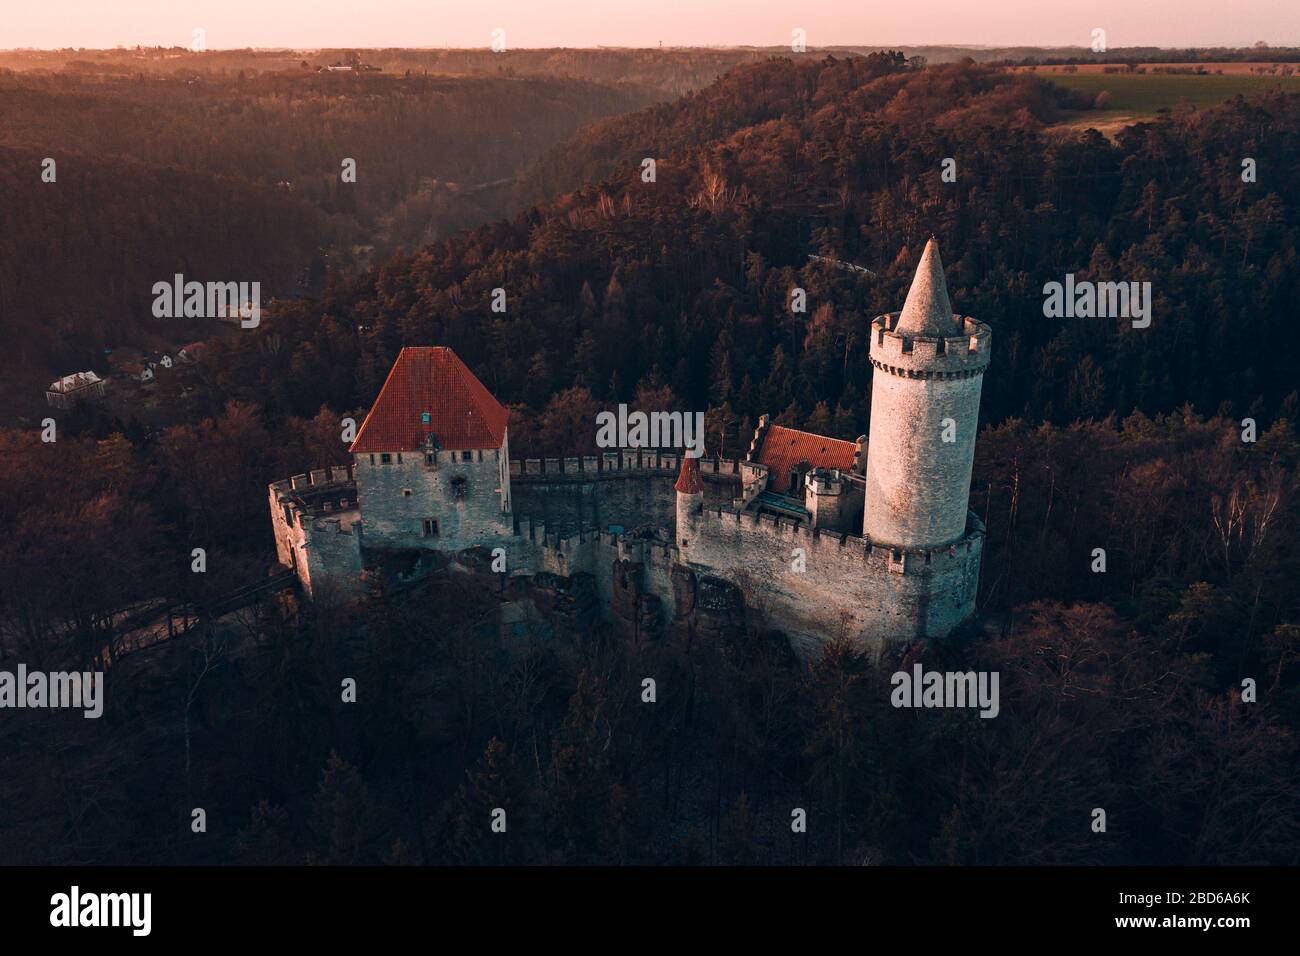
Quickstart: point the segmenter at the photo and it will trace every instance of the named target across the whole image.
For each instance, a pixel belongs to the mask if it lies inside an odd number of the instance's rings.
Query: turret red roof
[[[674,487],[678,493],[696,494],[704,492],[704,486],[699,468],[698,459],[683,455],[681,468],[678,479]]]
[[[508,413],[451,349],[446,347],[406,347],[401,351],[350,449],[352,453],[418,451],[423,448],[426,436],[432,434],[439,448],[452,450],[498,448],[504,443]]]

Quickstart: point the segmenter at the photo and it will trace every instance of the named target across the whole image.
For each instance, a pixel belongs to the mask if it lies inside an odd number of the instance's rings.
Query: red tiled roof
[[[680,493],[695,494],[703,492],[704,487],[697,459],[684,455],[678,479],[674,487],[676,491]]]
[[[791,469],[806,460],[811,466],[846,471],[853,467],[856,442],[834,439],[773,424],[769,426],[764,434],[757,458],[758,462],[767,466],[769,470],[768,490],[797,495],[801,490],[789,488]]]
[[[422,449],[426,435],[432,434],[441,448],[453,450],[499,448],[505,439],[508,413],[449,347],[406,347],[401,351],[350,449],[354,453],[417,451]],[[429,421],[422,420],[427,412]]]

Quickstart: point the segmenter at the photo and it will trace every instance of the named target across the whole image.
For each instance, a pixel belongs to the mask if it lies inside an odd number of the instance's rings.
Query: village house
[[[46,398],[49,405],[56,408],[69,408],[81,401],[95,401],[104,398],[106,384],[94,371],[84,371],[64,376],[52,383],[46,390]]]

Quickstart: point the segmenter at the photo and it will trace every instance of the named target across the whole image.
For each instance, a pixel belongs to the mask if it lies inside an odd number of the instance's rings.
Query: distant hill
[[[584,130],[545,158],[525,182],[563,191],[510,221],[493,223],[332,285],[319,301],[293,303],[257,336],[240,336],[222,363],[219,397],[260,398],[278,411],[310,416],[322,405],[354,409],[369,401],[402,344],[453,346],[497,396],[515,405],[519,452],[546,452],[547,430],[573,413],[563,392],[578,385],[604,406],[662,388],[742,435],[760,413],[824,434],[857,435],[868,426],[865,325],[871,315],[899,308],[924,239],[939,236],[955,305],[994,324],[996,358],[985,382],[983,409],[990,422],[1016,416],[1055,422],[1174,411],[1188,403],[1208,414],[1227,407],[1264,416],[1296,409],[1289,353],[1300,346],[1291,308],[1300,277],[1296,239],[1300,186],[1285,174],[1243,183],[1240,156],[1255,156],[1261,169],[1289,170],[1300,156],[1300,96],[1269,92],[1202,112],[1175,113],[1107,140],[1094,133],[1056,130],[1071,95],[1041,79],[966,63],[914,70],[896,56],[779,60],[739,68],[697,94]],[[1151,281],[1155,316],[1146,333],[1120,321],[1046,319],[1042,288],[1068,273],[1098,281]],[[268,359],[256,342],[270,333],[295,346]],[[643,182],[639,162],[646,153],[657,156],[656,181]],[[791,289],[807,291],[808,314],[791,313]],[[508,290],[506,313],[489,308],[494,288]],[[810,260],[811,255],[854,265],[853,271]],[[955,163],[955,181],[940,176],[945,158]],[[276,384],[271,396],[258,389],[268,375]]]
[[[515,178],[541,152],[590,122],[641,107],[655,98],[641,89],[560,78],[459,77],[297,72],[260,74],[122,75],[74,72],[0,74],[0,274],[0,326],[32,381],[6,383],[32,396],[40,379],[102,361],[101,348],[137,340],[141,331],[161,332],[150,314],[151,285],[180,271],[200,280],[262,281],[264,294],[300,294],[317,289],[326,267],[354,268],[507,214]],[[41,182],[41,161],[48,156],[57,162],[57,182]],[[356,183],[341,182],[343,160],[356,160]]]

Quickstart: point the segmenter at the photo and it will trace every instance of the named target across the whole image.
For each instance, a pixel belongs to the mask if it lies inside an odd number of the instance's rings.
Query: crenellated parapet
[[[355,593],[360,586],[362,525],[355,478],[352,466],[344,465],[309,472],[271,483],[267,488],[278,561],[296,571],[305,593],[315,598],[324,593],[339,595]]]
[[[268,489],[274,515],[279,514],[287,525],[314,523],[335,513],[355,511],[358,506],[356,485],[351,464],[315,470],[271,483]]]
[[[953,317],[961,329],[961,334],[948,336],[925,334],[908,334],[896,330],[901,312],[894,312],[876,317],[871,324],[870,361],[875,368],[904,378],[949,379],[967,378],[983,373],[990,361],[992,330],[987,324],[970,317]]]
[[[675,451],[663,451],[656,449],[621,449],[617,451],[604,452],[599,456],[511,459],[509,463],[509,473],[513,481],[524,483],[535,482],[613,480],[642,476],[677,477],[681,462],[681,455]],[[701,457],[699,461],[701,474],[723,480],[739,480],[741,463],[733,459]]]
[[[805,522],[766,513],[723,507],[705,508],[696,535],[723,537],[737,529],[770,541],[773,546],[805,548],[808,555],[832,559],[838,562],[851,561],[862,564],[864,573],[912,574],[965,565],[970,555],[981,550],[985,532],[984,524],[974,512],[969,512],[966,533],[959,541],[943,546],[906,549],[877,544],[858,536],[810,526]]]

